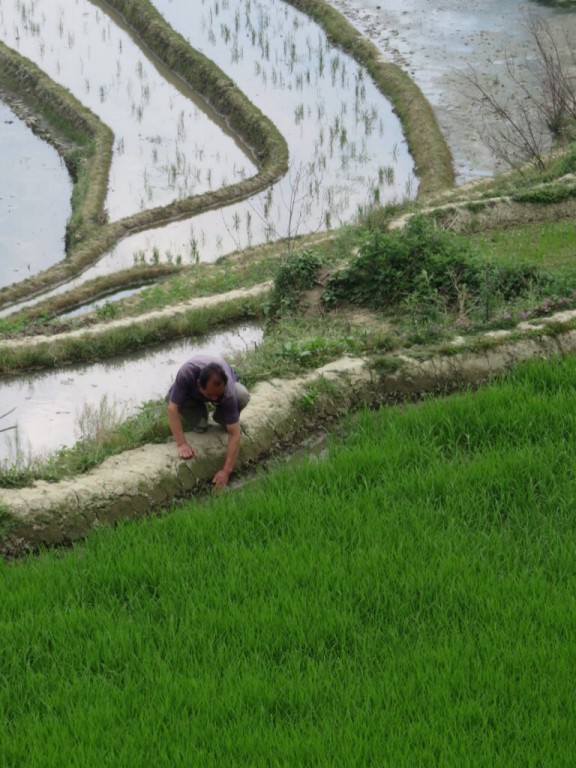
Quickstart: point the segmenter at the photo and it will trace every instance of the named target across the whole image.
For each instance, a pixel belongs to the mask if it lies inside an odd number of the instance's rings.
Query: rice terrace
[[[454,0],[0,0],[0,676],[0,766],[18,766],[573,766],[576,760],[576,524],[576,5],[573,0],[481,0],[466,7]],[[184,435],[194,454],[181,453],[166,394],[184,360],[204,354],[225,356],[251,396],[240,418],[238,456],[215,409],[202,430]]]

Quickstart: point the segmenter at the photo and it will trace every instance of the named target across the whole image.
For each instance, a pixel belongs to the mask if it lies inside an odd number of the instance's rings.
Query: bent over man
[[[205,354],[200,354],[191,358],[182,365],[166,397],[169,426],[176,442],[179,456],[184,459],[194,458],[196,451],[186,440],[183,427],[183,419],[194,432],[206,432],[208,425],[207,421],[208,413],[206,403],[211,402],[215,407],[213,418],[215,422],[225,427],[228,433],[228,443],[224,466],[213,478],[212,482],[218,487],[225,487],[238,458],[241,434],[239,416],[241,410],[248,404],[250,396],[246,388],[238,382],[236,374],[223,357]]]

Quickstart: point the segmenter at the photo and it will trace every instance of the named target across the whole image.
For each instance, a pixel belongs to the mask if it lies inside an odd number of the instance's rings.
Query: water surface
[[[115,220],[139,211],[230,184],[256,172],[255,165],[222,124],[216,124],[212,113],[164,67],[138,45],[111,11],[90,0],[77,0],[60,3],[48,0],[0,0],[0,36],[5,43],[33,61],[53,80],[66,88],[114,131],[115,139],[106,206],[110,219]]]
[[[576,32],[576,7],[574,3],[537,3],[530,0],[476,0],[472,3],[458,0],[339,0],[331,0],[331,4],[380,48],[384,55],[407,71],[419,86],[433,107],[453,155],[458,184],[491,175],[505,167],[500,160],[482,141],[482,125],[477,112],[471,108],[470,90],[461,80],[471,67],[493,84],[497,83],[504,103],[515,93],[506,76],[506,58],[518,65],[533,64],[535,60],[535,46],[527,26],[530,15],[547,21],[561,42],[566,31],[573,36]],[[567,53],[566,45],[561,44],[561,48]]]
[[[120,359],[114,359],[101,363],[62,367],[52,371],[34,373],[12,379],[3,379],[0,385],[0,415],[14,408],[14,413],[2,419],[2,427],[17,425],[17,431],[0,432],[0,462],[13,463],[18,449],[26,456],[40,456],[66,445],[71,446],[83,435],[79,424],[88,411],[97,411],[104,398],[118,415],[128,416],[136,412],[140,404],[148,400],[164,397],[180,365],[188,358],[199,353],[223,354],[227,356],[254,348],[261,340],[263,330],[256,324],[246,324],[234,329],[193,339],[175,341]]]
[[[36,136],[26,124],[6,105],[0,102],[0,287],[12,284],[56,263],[62,258],[66,222],[70,213],[71,180],[60,156],[54,148]]]

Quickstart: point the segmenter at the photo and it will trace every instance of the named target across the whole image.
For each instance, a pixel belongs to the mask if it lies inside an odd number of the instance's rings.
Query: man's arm
[[[178,406],[175,402],[170,401],[167,407],[168,420],[171,432],[176,442],[179,456],[183,459],[193,458],[196,454],[196,450],[189,445],[185,438]]]
[[[220,471],[215,474],[212,481],[217,488],[222,488],[226,486],[230,475],[234,468],[238,457],[240,444],[241,435],[240,422],[226,426],[228,437],[228,443],[224,466]]]

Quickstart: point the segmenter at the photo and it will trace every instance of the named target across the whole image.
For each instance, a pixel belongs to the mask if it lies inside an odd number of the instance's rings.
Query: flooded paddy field
[[[95,419],[90,414],[97,414],[104,402],[104,414],[110,410],[118,416],[127,417],[136,412],[143,402],[165,396],[180,365],[192,355],[202,353],[223,354],[228,356],[254,348],[262,339],[262,327],[253,323],[194,339],[181,340],[120,359],[109,360],[105,363],[68,366],[51,371],[34,373],[3,381],[0,390],[0,414],[16,409],[3,420],[3,427],[16,425],[17,430],[0,433],[0,464],[13,464],[18,455],[38,457],[66,445],[70,446],[83,436],[83,427],[94,425]]]
[[[340,226],[367,206],[413,198],[419,186],[398,119],[364,70],[352,59],[331,45],[321,27],[281,0],[198,0],[194,14],[184,0],[153,0],[158,10],[193,46],[215,62],[278,127],[290,147],[290,170],[282,180],[250,200],[131,235],[120,241],[80,276],[44,296],[60,293],[87,280],[138,264],[165,261],[187,264],[208,262],[246,247]],[[76,0],[64,11],[45,0],[0,0],[0,37],[42,67],[55,81],[62,83],[114,130],[115,140],[107,207],[111,219],[231,183],[255,172],[255,166],[214,115],[204,110],[172,75],[145,54],[115,17],[90,0]],[[519,22],[532,7],[555,23],[575,14],[518,0],[500,6],[493,0],[484,0],[468,10],[451,0],[431,6],[423,0],[393,0],[384,7],[375,0],[335,0],[332,4],[378,45],[385,55],[408,70],[433,104],[453,152],[459,182],[494,172],[498,164],[482,143],[457,77],[472,61],[481,71],[501,73],[508,51],[526,59],[532,55],[526,29]],[[143,401],[163,394],[180,362],[193,351],[177,345],[150,354],[159,358],[118,361],[109,365],[85,366],[3,382],[0,392],[0,413],[17,406],[18,443],[8,431],[0,460],[7,460],[19,450],[48,451],[77,440],[78,413],[108,398],[131,412]],[[67,219],[71,184],[59,160],[68,188],[59,193],[50,181],[50,200]],[[14,256],[19,269],[43,270],[38,248],[34,260],[26,261],[23,250]],[[6,284],[20,279],[8,259],[2,260]],[[229,342],[225,333],[211,341],[213,351],[223,351]],[[50,254],[62,252],[61,233],[56,246],[49,246]],[[21,194],[27,205],[34,193],[24,187]],[[133,381],[138,381],[138,396],[133,399]],[[121,290],[107,302],[127,295]]]
[[[139,211],[223,186],[255,173],[256,166],[213,112],[162,65],[136,44],[117,16],[102,5],[84,0],[58,5],[48,0],[0,0],[0,38],[19,53],[30,59],[57,83],[65,87],[114,131],[115,139],[106,206],[109,218],[115,220]]]
[[[252,200],[128,238],[102,260],[127,267],[136,253],[149,260],[155,246],[163,254],[179,254],[185,259],[213,260],[219,256],[248,246],[338,226],[354,217],[359,208],[376,203],[398,201],[416,196],[417,184],[398,118],[361,66],[329,43],[323,30],[308,17],[280,0],[270,2],[206,0],[199,5],[198,14],[190,14],[186,3],[154,0],[154,4],[174,29],[182,34],[192,46],[214,61],[277,126],[289,145],[291,171],[279,182]]]
[[[131,266],[135,260],[209,261],[247,246],[334,227],[352,218],[361,207],[414,197],[418,186],[399,122],[388,103],[364,71],[352,59],[329,44],[323,30],[303,14],[282,2],[259,3],[231,0],[227,3],[202,3],[198,14],[190,14],[187,3],[155,3],[168,22],[194,46],[214,61],[278,127],[290,146],[290,171],[283,180],[252,200],[127,237],[115,246],[81,277],[82,281]],[[66,14],[66,19],[37,0],[29,7],[21,2],[11,5],[11,17],[1,4],[3,32],[18,50],[30,56],[60,83],[63,71],[74,70],[76,76],[65,83],[117,134],[108,205],[111,217],[122,216],[130,209],[159,204],[157,189],[168,190],[173,199],[180,168],[190,166],[180,147],[192,136],[204,169],[192,174],[199,182],[198,188],[182,187],[178,194],[198,194],[207,185],[234,181],[248,171],[220,146],[222,137],[213,132],[207,150],[197,128],[186,123],[191,102],[179,107],[166,79],[160,86],[145,66],[143,55],[96,5],[80,0],[75,15]],[[116,100],[126,108],[115,126],[110,109]],[[100,61],[114,59],[108,71],[100,72]],[[159,106],[151,101],[157,91],[165,98]],[[168,137],[160,131],[169,125],[176,134]],[[44,29],[52,36],[50,47],[44,41]],[[175,150],[171,160],[162,154],[168,148]],[[65,63],[74,52],[75,64]],[[137,109],[146,100],[141,116]]]
[[[72,186],[66,167],[54,148],[36,136],[20,118],[7,106],[0,101],[0,286],[9,285],[30,275],[32,271],[47,268],[61,259],[64,249],[64,236],[66,222],[70,213],[70,197]]]

